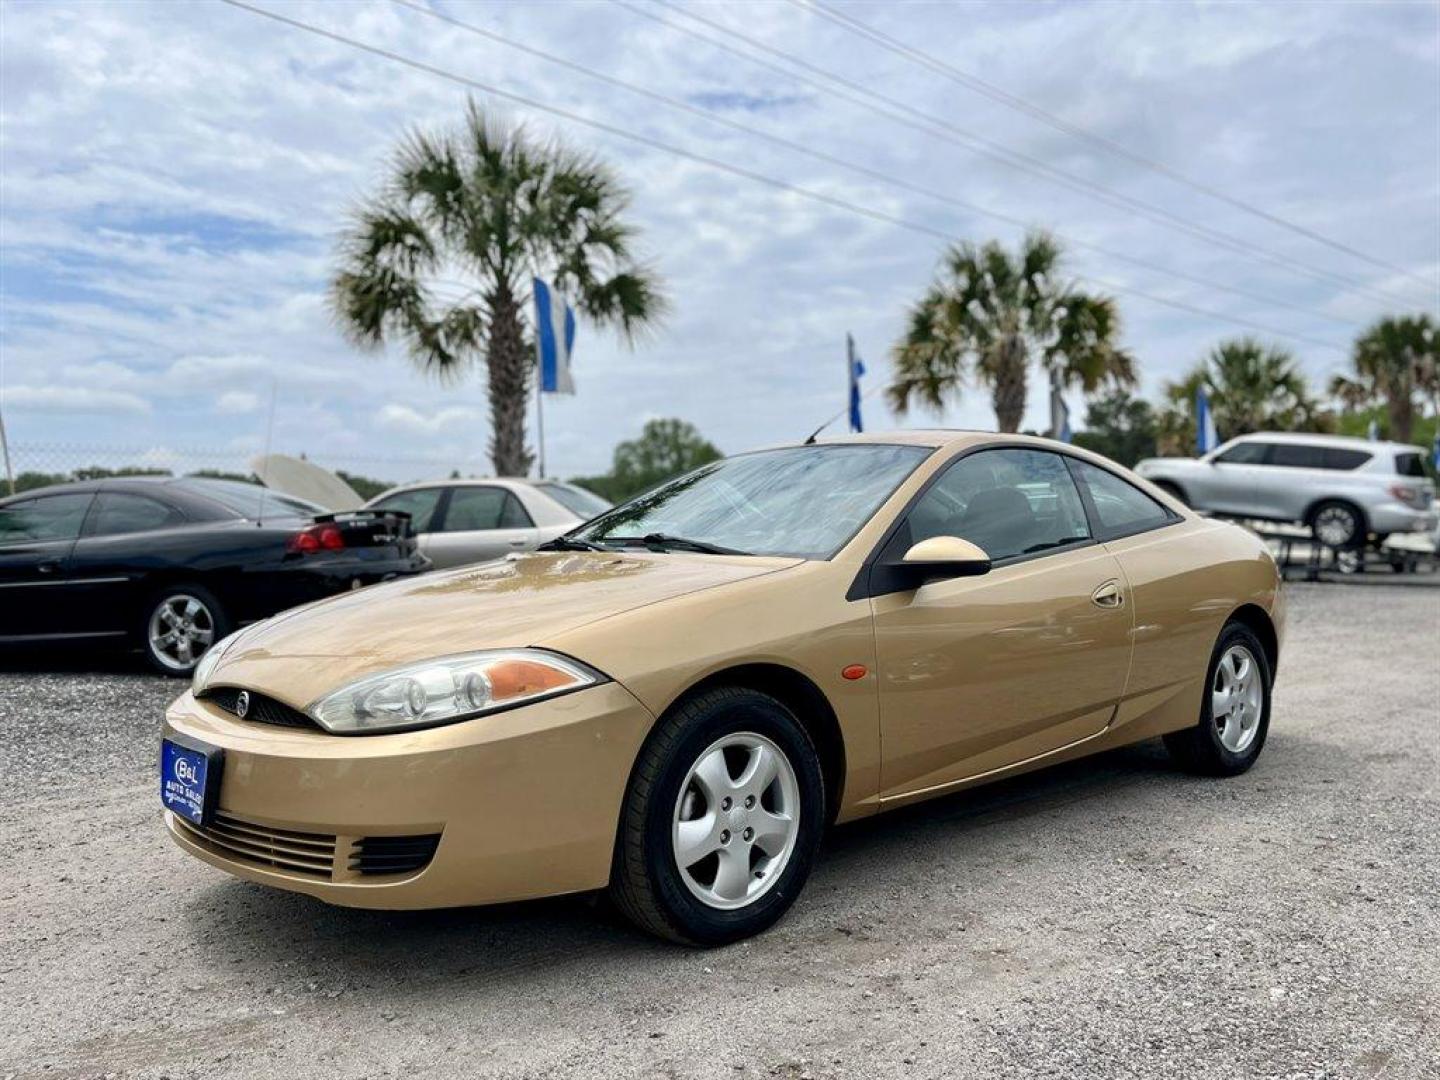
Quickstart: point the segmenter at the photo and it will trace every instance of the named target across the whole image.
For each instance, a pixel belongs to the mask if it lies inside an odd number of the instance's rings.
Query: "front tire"
[[[644,930],[680,943],[708,947],[726,944],[765,931],[787,911],[808,878],[824,830],[826,798],[818,754],[807,732],[788,708],[770,696],[744,688],[722,687],[701,694],[674,711],[655,728],[637,760],[622,813],[610,893],[619,910]]]
[[[231,624],[222,606],[212,592],[198,585],[181,584],[168,587],[155,594],[147,604],[141,629],[143,650],[150,666],[162,674],[174,677],[188,677],[206,651],[231,631]]]
[[[1272,677],[1266,653],[1256,634],[1241,622],[1230,622],[1224,627],[1216,643],[1207,672],[1198,725],[1163,737],[1172,758],[1189,771],[1212,776],[1233,776],[1247,771],[1257,760],[1266,739],[1270,717]]]

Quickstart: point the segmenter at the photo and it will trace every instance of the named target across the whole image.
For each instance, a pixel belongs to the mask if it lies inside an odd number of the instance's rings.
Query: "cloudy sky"
[[[785,0],[705,3],[687,8],[714,26],[635,0],[670,26],[608,1],[431,2],[438,12],[829,157],[828,161],[643,97],[390,2],[254,4],[505,90],[919,226],[874,220],[524,106],[479,96],[534,130],[604,155],[631,187],[645,254],[666,280],[674,312],[637,350],[582,327],[576,357],[577,397],[546,400],[550,466],[564,475],[603,471],[613,445],[656,415],[687,418],[726,451],[803,435],[844,405],[843,335],[853,332],[877,384],[907,306],[929,282],[945,236],[1016,241],[1020,222],[1050,227],[1073,242],[1069,269],[1091,287],[1115,289],[1150,394],[1245,322],[1267,326],[1317,381],[1342,368],[1355,328],[1385,312],[1435,308],[1440,268],[1440,7],[1432,3],[841,3],[837,9],[1135,155],[1129,158],[1073,135]],[[381,178],[390,148],[408,128],[453,124],[471,91],[453,82],[212,0],[155,4],[0,1],[0,403],[13,445],[43,446],[135,448],[153,461],[240,461],[263,443],[274,388],[273,447],[399,480],[427,472],[427,460],[484,473],[488,435],[482,372],[443,386],[412,371],[403,354],[359,355],[342,341],[326,310],[323,291],[346,210]],[[878,395],[866,402],[867,425],[993,426],[986,393],[972,390],[940,416],[889,417]],[[1138,164],[1142,157],[1389,265],[1349,255]],[[766,55],[767,68],[682,31],[683,27],[755,56],[727,27],[811,67]],[[1043,394],[1033,391],[1027,426],[1045,427]],[[840,74],[856,88],[831,93],[815,69]],[[903,181],[908,189],[841,166],[836,158]],[[854,100],[867,92],[886,96],[885,115]]]

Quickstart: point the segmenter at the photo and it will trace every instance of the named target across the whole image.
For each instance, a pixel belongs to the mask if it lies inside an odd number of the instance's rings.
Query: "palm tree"
[[[1172,404],[1161,424],[1162,440],[1167,450],[1194,443],[1194,404],[1198,388],[1205,387],[1218,435],[1223,440],[1261,430],[1283,431],[1320,430],[1328,426],[1326,416],[1309,393],[1308,384],[1293,353],[1282,347],[1265,344],[1249,336],[1220,341],[1182,380],[1166,385],[1165,396]]]
[[[1409,442],[1417,411],[1416,397],[1428,397],[1434,409],[1440,415],[1440,347],[1434,323],[1428,315],[1382,318],[1365,331],[1355,342],[1352,358],[1356,379],[1337,374],[1330,383],[1330,393],[1349,409],[1384,403],[1388,416],[1390,437],[1401,442]]]
[[[912,311],[904,339],[894,347],[895,376],[887,394],[894,409],[903,414],[914,400],[939,411],[948,397],[957,397],[969,377],[989,387],[1000,432],[1016,432],[1025,412],[1030,364],[1036,360],[1061,387],[1078,386],[1088,395],[1107,383],[1119,388],[1133,387],[1137,381],[1133,356],[1119,345],[1119,313],[1113,298],[1092,296],[1057,278],[1062,252],[1054,238],[1044,232],[1028,234],[1014,258],[993,240],[982,247],[966,242],[951,247],[943,256],[939,278]]]
[[[525,414],[534,363],[524,316],[534,275],[550,280],[590,322],[617,327],[627,343],[663,313],[665,305],[655,274],[637,263],[632,253],[633,228],[623,220],[629,197],[614,175],[595,159],[555,144],[538,144],[522,130],[485,116],[472,100],[462,127],[440,134],[412,131],[398,148],[388,182],[355,210],[340,247],[339,265],[331,286],[331,303],[342,330],[353,344],[370,351],[397,342],[423,371],[453,380],[482,357],[488,372],[492,433],[490,451],[498,475],[526,475],[532,458],[525,445]]]

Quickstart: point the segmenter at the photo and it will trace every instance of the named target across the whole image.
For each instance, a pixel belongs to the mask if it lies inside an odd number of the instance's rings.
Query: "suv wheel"
[[[1310,519],[1312,533],[1316,541],[1328,547],[1342,549],[1354,547],[1364,538],[1364,520],[1359,510],[1351,504],[1338,501],[1325,501],[1315,508]]]

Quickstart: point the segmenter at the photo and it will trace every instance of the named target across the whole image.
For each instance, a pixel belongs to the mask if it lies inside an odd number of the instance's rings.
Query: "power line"
[[[1266,261],[1391,306],[1411,307],[1412,301],[1373,288],[1353,278],[1307,264],[1230,235],[1060,169],[1031,155],[1015,150],[844,77],[669,0],[651,0],[655,4],[819,76],[868,99],[874,99],[917,119],[928,134],[945,140],[1024,172],[1122,209],[1233,252]],[[626,0],[611,0],[630,10],[688,33],[694,33],[639,9]],[[864,102],[859,103],[914,128],[916,123]],[[842,97],[829,87],[821,87],[822,91]],[[792,78],[800,78],[793,72],[784,72]],[[745,57],[753,62],[762,63],[753,57]]]
[[[1237,197],[1162,162],[1139,153],[1113,139],[1089,130],[915,47],[907,44],[818,0],[788,0],[795,6],[820,16],[846,29],[1003,105],[1026,114],[1056,130],[1092,144],[1194,190],[1343,253],[1410,278],[1431,290],[1436,288],[1435,283],[1399,265],[1369,254]]]
[[[858,173],[902,189],[1022,228],[1029,228],[1029,223],[1018,217],[990,209],[862,164],[760,129],[674,97],[648,89],[525,44],[492,30],[469,23],[435,10],[413,0],[392,0],[398,5],[507,47],[700,118],[832,165]],[[1264,295],[1220,281],[1172,269],[1164,265],[1086,241],[1065,237],[1066,243],[1155,272],[1170,275],[1189,283],[1233,294],[1271,307],[1286,308],[1304,315],[1358,328],[1352,321],[1328,313]]]
[[[963,238],[925,224],[898,217],[873,208],[779,179],[563,108],[450,71],[372,44],[239,0],[220,0],[221,3],[481,92],[599,130],[622,139],[683,158],[759,183],[777,190],[947,242],[955,242]],[[1217,312],[1086,274],[1082,280],[1180,311],[1230,323],[1275,336],[1341,352],[1346,350],[1335,343],[1275,328],[1243,317]]]

